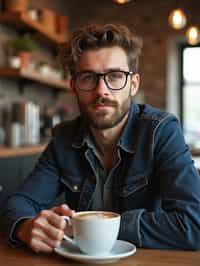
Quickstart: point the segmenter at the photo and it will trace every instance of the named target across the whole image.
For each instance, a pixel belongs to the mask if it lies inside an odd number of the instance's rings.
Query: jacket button
[[[74,185],[73,188],[76,192],[78,190],[78,186],[76,185]]]

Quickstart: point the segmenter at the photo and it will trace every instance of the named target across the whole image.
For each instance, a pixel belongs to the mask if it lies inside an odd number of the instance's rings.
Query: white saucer
[[[57,248],[55,248],[55,252],[62,256],[75,260],[82,262],[93,263],[109,263],[114,262],[122,258],[128,257],[136,252],[136,247],[132,244],[128,242],[120,240],[117,240],[115,244],[110,253],[110,254],[103,256],[96,256],[88,255],[83,253],[77,248],[71,245],[64,240],[61,245]]]

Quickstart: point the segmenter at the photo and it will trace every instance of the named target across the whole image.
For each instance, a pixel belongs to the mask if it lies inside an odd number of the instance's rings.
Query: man
[[[74,121],[64,123],[54,129],[53,136],[47,148],[39,160],[35,168],[20,190],[10,198],[4,212],[5,227],[8,233],[10,241],[16,245],[25,243],[36,252],[50,252],[61,243],[66,224],[61,215],[72,215],[73,211],[88,210],[112,210],[122,214],[119,238],[132,242],[139,247],[170,249],[200,249],[200,178],[193,164],[190,153],[184,139],[177,119],[171,114],[159,110],[148,105],[138,105],[132,99],[136,95],[140,81],[140,77],[138,73],[138,59],[141,49],[141,41],[124,26],[107,25],[101,26],[93,25],[76,31],[63,50],[63,60],[65,67],[71,70],[71,85],[77,98],[82,115]],[[50,207],[61,190],[65,192],[66,204]],[[71,228],[67,228],[69,234]]]

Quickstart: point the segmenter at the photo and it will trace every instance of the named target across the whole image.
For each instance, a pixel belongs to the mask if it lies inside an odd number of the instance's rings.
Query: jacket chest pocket
[[[128,181],[130,181],[125,184],[123,184],[119,187],[118,187],[115,204],[115,209],[121,213],[127,211],[135,209],[144,208],[148,206],[149,197],[149,193],[148,178],[145,176],[129,176]]]
[[[65,201],[68,206],[72,209],[77,210],[79,203],[81,187],[81,185],[78,181],[77,183],[77,178],[73,176],[62,176],[60,179],[60,181],[62,185],[62,189],[65,195]]]
[[[128,197],[133,196],[138,192],[139,192],[143,189],[148,187],[148,180],[147,176],[139,175],[137,176],[130,176],[127,178],[128,182],[124,185],[123,184],[120,190],[119,188],[119,196],[123,198],[127,198]]]
[[[62,176],[60,179],[60,181],[64,187],[64,191],[66,187],[68,189],[72,192],[80,192],[80,183],[76,181],[77,179],[76,177],[70,176],[64,177],[66,176]]]

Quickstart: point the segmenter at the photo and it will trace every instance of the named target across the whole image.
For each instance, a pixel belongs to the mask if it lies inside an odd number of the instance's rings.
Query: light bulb
[[[171,26],[173,28],[178,30],[183,28],[186,24],[187,21],[186,16],[183,10],[181,9],[176,9],[172,11],[169,16],[169,23]]]
[[[196,45],[200,40],[200,33],[199,29],[195,26],[190,26],[192,27],[189,27],[185,34],[188,42],[191,45]]]
[[[115,3],[120,4],[124,4],[130,2],[132,0],[113,0]]]

